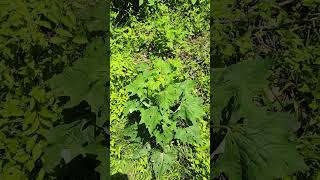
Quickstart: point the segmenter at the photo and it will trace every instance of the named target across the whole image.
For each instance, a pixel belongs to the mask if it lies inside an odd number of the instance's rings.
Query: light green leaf
[[[46,107],[42,107],[39,113],[39,115],[40,115],[45,118],[55,119],[56,118],[56,114],[51,111]]]
[[[16,154],[14,158],[16,160],[21,163],[22,163],[26,162],[29,158],[29,155],[25,152],[23,150],[19,150]]]
[[[32,159],[35,161],[40,157],[42,153],[43,143],[39,143],[35,144],[35,145],[32,150]]]
[[[36,22],[37,24],[46,28],[51,29],[52,28],[50,23],[46,21],[44,21],[40,20]]]
[[[201,138],[197,135],[200,134],[200,128],[197,126],[195,125],[184,128],[178,128],[175,130],[176,134],[175,133],[175,138],[180,140],[182,143],[187,144],[197,143],[200,144],[201,142]]]
[[[42,167],[38,174],[36,180],[43,180],[45,175],[45,172],[43,168]]]
[[[88,41],[86,37],[82,35],[80,35],[76,36],[73,40],[74,43],[80,44],[84,44],[88,43]]]
[[[58,34],[65,37],[73,37],[73,35],[68,31],[61,28],[57,28],[56,30],[57,34]]]
[[[195,121],[205,115],[205,112],[202,106],[203,101],[201,98],[188,95],[185,100],[181,103],[180,108],[181,109],[177,112],[177,116],[179,116],[183,119],[188,119],[195,123]]]
[[[34,135],[34,136],[28,138],[26,145],[26,150],[27,152],[31,152],[31,151],[35,145],[36,144],[37,136],[38,135]]]
[[[66,39],[59,37],[54,37],[50,38],[49,42],[54,44],[58,45],[62,43],[65,43],[66,41]]]
[[[35,165],[35,162],[32,160],[28,160],[25,164],[26,169],[30,172],[34,169]]]
[[[153,169],[155,173],[157,179],[160,179],[165,172],[170,169],[173,164],[174,163],[176,159],[176,155],[173,153],[166,153],[158,151],[154,151],[151,156],[151,160],[153,165]]]
[[[36,87],[32,87],[32,89],[30,93],[28,94],[37,100],[38,102],[43,103],[45,100],[45,94],[46,96],[45,92],[46,93],[44,89],[38,86],[34,86]]]
[[[150,5],[154,5],[154,0],[148,0],[148,1]]]
[[[144,123],[148,129],[149,133],[152,134],[152,133],[156,127],[160,122],[161,118],[161,114],[159,112],[158,108],[155,106],[153,106],[147,109],[141,109],[141,119],[140,124]]]

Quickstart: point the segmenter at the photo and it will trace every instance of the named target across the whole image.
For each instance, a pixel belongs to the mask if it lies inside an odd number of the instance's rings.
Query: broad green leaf
[[[81,13],[81,17],[85,20],[85,24],[88,30],[88,31],[92,32],[93,31],[106,31],[108,26],[107,22],[108,23],[109,22],[106,10],[107,6],[106,1],[97,1],[94,6],[88,6],[88,8],[83,9],[83,11]]]
[[[159,93],[158,100],[159,106],[161,111],[167,110],[179,100],[180,96],[182,92],[179,88],[173,85],[169,85],[166,89]]]
[[[162,118],[161,119],[161,114],[159,112],[158,108],[155,106],[153,106],[147,109],[141,109],[141,119],[140,124],[144,123],[146,126],[150,134],[152,134],[152,133],[156,127],[160,122]]]
[[[125,106],[125,107],[124,111],[123,111],[125,115],[126,115],[133,112],[137,110],[139,110],[139,105],[140,105],[138,101],[128,101]]]
[[[175,130],[176,134],[175,133],[175,138],[180,140],[182,143],[187,144],[197,143],[200,144],[201,142],[201,140],[199,136],[200,132],[200,128],[197,126],[195,125],[184,128],[178,128]]]
[[[61,159],[68,163],[74,158],[80,155],[86,156],[87,154],[91,154],[96,155],[100,163],[96,169],[100,174],[101,179],[106,179],[108,176],[108,165],[109,161],[106,147],[102,144],[100,139],[94,137],[94,127],[90,126],[84,129],[83,129],[86,122],[73,122],[73,123],[61,125],[55,127],[45,134],[49,145],[45,148],[44,153],[42,160],[44,163],[44,167],[43,167],[46,172],[52,172],[57,165],[59,165]],[[87,143],[89,145],[83,145]],[[104,139],[104,137],[101,138]]]
[[[144,156],[148,155],[151,149],[151,147],[149,143],[147,143],[144,145],[137,146],[139,147],[134,151],[133,155],[133,159],[138,159]]]
[[[70,29],[76,28],[75,27],[76,23],[75,25],[75,19],[73,19],[74,17],[69,16],[71,15],[65,15],[67,16],[63,16],[61,19],[61,22],[67,27]],[[68,11],[69,14],[72,12]]]
[[[173,164],[176,160],[176,155],[173,153],[166,153],[158,151],[155,151],[152,153],[151,160],[153,164],[153,169],[155,173],[157,179],[160,179],[165,172],[170,169],[171,169]]]
[[[131,93],[130,96],[133,96],[137,94],[139,96],[140,100],[142,100],[146,98],[145,96],[146,92],[145,85],[146,85],[145,80],[142,75],[138,75],[136,79],[126,87],[127,89],[127,91]]]
[[[157,131],[156,131],[153,133],[156,138],[158,144],[164,148],[165,148],[165,146],[171,142],[173,138],[174,134],[173,133],[173,129],[168,126],[167,124],[163,124],[162,127],[163,132]]]
[[[97,160],[101,161],[100,162],[100,163],[96,168],[95,170],[100,173],[100,179],[108,179],[110,176],[109,171],[111,171],[107,168],[109,168],[108,164],[110,164],[109,157],[109,151],[105,146],[103,142],[101,143],[98,140],[93,143],[88,145],[86,148],[87,153],[92,154],[97,156]]]
[[[172,70],[170,64],[162,60],[158,59],[156,59],[154,63],[154,70],[156,71],[157,75],[158,73],[163,74],[165,75],[170,73]]]
[[[130,137],[130,140],[136,142],[140,142],[141,138],[137,137],[138,135],[138,123],[134,123],[134,124],[127,125],[121,132],[125,133],[126,138],[127,137]]]
[[[255,179],[267,180],[293,173],[306,168],[303,160],[296,150],[296,144],[288,140],[288,122],[284,121],[293,119],[290,117],[284,117],[280,114],[274,113],[268,117],[263,117],[263,112],[260,118],[250,119],[245,125],[233,125],[225,138],[225,147],[223,155],[217,160],[217,168],[226,173],[229,178],[234,179],[249,179],[257,180]]]
[[[60,20],[61,14],[61,9],[60,11],[59,7],[55,1],[52,1],[52,3],[49,8],[47,12],[49,12],[46,15],[47,18],[56,24],[58,24]]]
[[[104,96],[106,92],[105,84],[107,75],[105,72],[106,65],[105,52],[104,44],[102,40],[98,39],[88,45],[86,49],[84,57],[76,61],[72,67],[68,67],[60,74],[53,76],[53,78],[49,80],[49,84],[56,96],[69,96],[70,100],[65,106],[65,108],[69,108],[78,105],[81,101],[86,100],[91,107],[91,110],[97,114],[104,102]]]
[[[53,128],[45,134],[48,144],[48,146],[44,148],[44,153],[42,157],[42,161],[44,162],[44,167],[46,172],[50,172],[60,163],[60,159],[64,159],[65,163],[69,162],[75,157],[79,155],[85,155],[86,148],[82,146],[85,143],[91,143],[94,141],[93,134],[94,129],[90,126],[83,131],[82,128],[85,122],[80,123],[78,122],[74,122],[69,124],[60,125]]]
[[[192,96],[187,96],[185,100],[181,102],[180,108],[177,113],[177,116],[179,116],[183,119],[187,119],[192,121],[193,123],[198,119],[205,115],[205,114],[204,110],[202,106],[203,101],[201,98]]]
[[[292,124],[294,117],[287,113],[267,112],[265,108],[259,107],[251,99],[267,86],[268,69],[271,61],[258,59],[244,62],[230,66],[216,76],[214,80],[215,91],[213,95],[214,99],[214,114],[216,114],[214,124],[218,125],[222,124],[228,127],[228,130],[224,140],[224,152],[219,157],[216,163],[216,167],[222,172],[226,173],[229,179],[267,180],[287,175],[306,168],[303,160],[296,150],[296,143],[288,140],[291,130]]]

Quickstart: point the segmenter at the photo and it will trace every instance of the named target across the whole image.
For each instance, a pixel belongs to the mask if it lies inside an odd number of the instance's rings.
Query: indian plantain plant
[[[201,144],[200,134],[200,130],[198,121],[205,113],[202,106],[203,101],[201,98],[194,95],[194,81],[188,80],[184,80],[180,75],[179,69],[181,65],[180,61],[172,59],[165,61],[161,59],[155,59],[152,64],[141,63],[138,67],[138,74],[133,82],[126,87],[129,94],[130,98],[125,107],[124,114],[128,119],[127,132],[132,132],[128,134],[133,141],[137,141],[147,145],[147,153],[151,153],[151,159],[155,176],[158,178],[169,169],[177,157],[176,149],[181,144],[186,145]]]

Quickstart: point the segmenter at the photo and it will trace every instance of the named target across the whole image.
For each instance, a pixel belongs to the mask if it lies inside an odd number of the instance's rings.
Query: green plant
[[[290,114],[285,112],[271,112],[265,107],[260,105],[253,99],[267,87],[268,83],[267,79],[271,61],[259,59],[257,60],[250,60],[232,65],[224,69],[215,69],[214,84],[213,104],[214,102],[213,114],[215,114],[213,121],[214,127],[214,138],[223,137],[223,140],[214,142],[216,149],[213,154],[216,156],[220,155],[215,163],[214,169],[218,171],[214,176],[220,175],[218,173],[224,172],[228,178],[237,180],[244,179],[270,179],[287,176],[296,172],[307,169],[302,157],[296,150],[297,143],[292,139],[294,136],[293,131],[296,126],[297,122],[293,123],[295,118]]]
[[[132,98],[125,87],[140,73],[135,66],[137,64],[149,64],[151,69],[155,59],[181,61],[180,69],[176,77],[182,81],[187,80],[194,80],[194,85],[193,95],[203,98],[204,102],[202,106],[205,113],[203,117],[198,120],[199,130],[199,138],[204,141],[201,145],[193,144],[195,145],[183,144],[179,139],[175,139],[171,142],[177,144],[177,148],[172,149],[174,156],[174,161],[172,161],[172,168],[162,174],[164,179],[187,178],[204,179],[208,178],[209,170],[209,130],[208,126],[209,98],[209,42],[205,39],[209,36],[207,32],[209,28],[208,18],[209,4],[207,0],[201,0],[193,5],[190,1],[170,1],[162,0],[154,2],[152,6],[146,1],[136,10],[134,1],[126,1],[126,5],[121,1],[114,2],[113,11],[111,14],[112,29],[111,44],[112,49],[111,53],[111,82],[110,86],[111,94],[111,127],[110,131],[112,135],[110,153],[111,151],[111,172],[114,176],[118,173],[127,175],[129,179],[149,179],[153,178],[153,164],[150,159],[152,150],[155,146],[160,150],[162,149],[161,145],[155,143],[156,137],[151,138],[151,144],[148,143],[145,145],[139,141],[136,142],[131,139],[128,139],[127,135],[137,130],[126,128],[128,119],[125,115],[125,102]],[[150,136],[147,128],[146,130],[146,136]],[[164,151],[171,152],[170,148]]]
[[[82,64],[78,61],[84,54],[88,57],[88,53],[83,50],[97,38],[97,34],[104,33],[107,22],[105,15],[105,1],[88,2],[80,0],[74,1],[64,0],[60,1],[54,0],[37,1],[33,0],[27,1],[9,1],[5,0],[0,3],[1,8],[0,19],[1,26],[0,31],[0,42],[1,46],[0,57],[0,126],[0,179],[9,180],[32,179],[54,179],[65,175],[49,168],[59,167],[62,171],[67,171],[70,162],[76,153],[66,158],[64,164],[60,162],[60,153],[50,151],[53,164],[46,163],[49,147],[63,150],[66,141],[75,143],[74,138],[54,140],[56,133],[67,133],[58,131],[62,127],[68,127],[68,123],[74,119],[65,116],[66,108],[62,107],[63,102],[57,97],[58,93],[51,91],[48,81],[53,76],[61,72],[67,67],[73,64]],[[71,97],[72,101],[69,107],[76,106],[78,101],[90,99],[79,96],[75,97],[74,91],[70,91],[64,95]],[[89,129],[93,130],[92,126],[99,126],[101,134],[102,125],[107,119],[97,114],[97,124],[91,122]],[[101,170],[101,177],[106,171],[106,157],[99,154],[99,159],[105,162]],[[78,127],[88,125],[82,122],[78,125],[72,124]],[[101,89],[105,92],[105,86],[93,86]],[[99,145],[100,150],[106,150],[105,145]],[[70,128],[73,133],[81,128]],[[83,86],[78,91],[87,90],[87,87]],[[105,59],[105,52],[99,57]],[[100,144],[98,140],[91,144]],[[98,154],[98,151],[91,152],[91,154]],[[62,81],[58,84],[63,86],[64,82]],[[90,113],[83,109],[83,113]]]
[[[306,0],[298,1],[276,1],[216,0],[211,3],[211,48],[213,63],[213,67],[223,67],[251,59],[256,59],[257,56],[266,57],[273,59],[270,76],[267,81],[270,83],[263,101],[269,110],[279,112],[286,111],[295,114],[300,126],[296,130],[299,144],[297,148],[303,157],[310,170],[296,173],[295,177],[300,178],[311,179],[316,176],[320,166],[319,155],[319,143],[316,142],[319,135],[319,99],[318,95],[319,73],[318,63],[319,55],[319,41],[318,26],[320,18],[319,15],[319,2]]]
[[[64,110],[74,108],[70,113],[74,114],[71,116],[64,113],[64,124],[59,125],[51,129],[45,136],[48,141],[48,147],[45,148],[43,159],[45,170],[49,173],[51,173],[55,167],[59,165],[61,157],[66,164],[76,157],[80,155],[86,156],[90,154],[96,155],[100,163],[97,169],[100,174],[100,178],[104,179],[108,177],[108,152],[105,147],[106,143],[106,132],[102,126],[106,123],[106,90],[105,85],[107,76],[105,72],[106,65],[104,43],[102,39],[97,39],[87,45],[83,58],[82,58],[75,62],[73,66],[67,68],[61,73],[52,77],[49,81],[50,86],[57,97],[67,97],[71,98],[63,105]],[[86,102],[90,108],[90,110],[84,109],[81,108],[82,102]],[[84,114],[77,114],[78,110],[82,110]],[[77,80],[81,77],[81,81]]]
[[[181,64],[175,60],[169,60],[170,63],[160,59],[155,59],[152,64],[141,64],[138,70],[138,74],[135,80],[127,86],[130,98],[125,107],[124,113],[128,118],[129,127],[126,129],[133,134],[128,134],[134,140],[140,139],[142,143],[148,138],[147,142],[151,144],[153,148],[152,150],[151,160],[153,163],[153,169],[157,178],[161,177],[164,172],[170,167],[176,157],[174,152],[177,147],[175,140],[183,144],[201,144],[201,139],[199,135],[199,126],[198,119],[204,115],[204,111],[202,105],[202,99],[193,94],[194,82],[190,80],[182,81],[179,75],[179,71]],[[139,132],[142,131],[143,136]]]

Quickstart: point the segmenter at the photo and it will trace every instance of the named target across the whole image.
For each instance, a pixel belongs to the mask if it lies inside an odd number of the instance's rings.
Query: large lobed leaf
[[[43,154],[42,160],[44,164],[44,169],[48,172],[52,172],[56,166],[58,166],[62,158],[67,165],[70,161],[74,158],[80,155],[86,156],[88,154],[92,154],[97,156],[97,158],[100,162],[99,166],[95,169],[100,173],[100,179],[105,179],[108,177],[107,164],[109,163],[107,151],[104,144],[100,144],[97,138],[94,137],[94,128],[91,126],[84,128],[85,122],[79,122],[78,121],[68,124],[60,125],[55,127],[45,134],[48,144],[44,151],[44,156]]]
[[[220,172],[225,172],[229,179],[236,180],[270,180],[274,178],[284,176],[306,168],[306,166],[302,158],[297,152],[295,143],[289,140],[291,123],[297,123],[294,117],[288,113],[272,112],[268,112],[264,107],[258,107],[251,98],[255,95],[267,85],[268,70],[270,61],[260,60],[248,61],[238,64],[233,65],[222,71],[217,72],[214,80],[216,89],[213,94],[214,102],[215,126],[223,125],[227,127],[227,133],[224,140],[224,152],[219,157],[216,163],[216,166]]]
[[[69,67],[64,70],[63,73],[53,76],[53,78],[49,80],[49,84],[56,96],[70,96],[70,101],[65,105],[65,109],[71,107],[78,105],[82,101],[87,101],[91,107],[92,111],[97,114],[100,108],[101,108],[105,101],[104,97],[106,93],[105,83],[107,78],[106,70],[107,64],[105,57],[106,53],[102,39],[96,39],[90,44],[88,46],[85,51],[84,57],[76,61],[72,67]]]
[[[166,172],[170,168],[175,161],[176,160],[176,156],[175,152],[161,152],[156,150],[152,152],[151,158],[152,163],[153,161],[153,171],[155,172],[155,176],[159,179],[161,178],[165,171]]]

